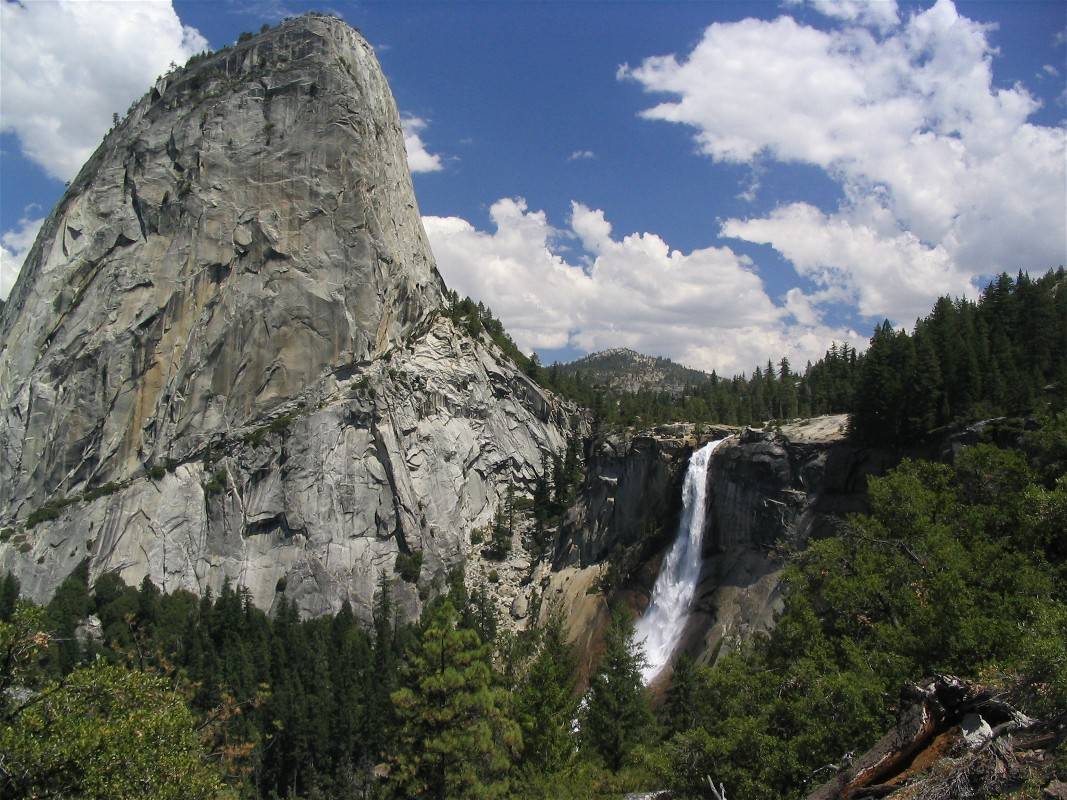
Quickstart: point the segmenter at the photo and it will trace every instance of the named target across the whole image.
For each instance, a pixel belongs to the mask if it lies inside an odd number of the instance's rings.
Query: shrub
[[[487,577],[490,583],[494,583],[495,584],[499,582],[500,578],[498,571],[495,569],[491,569]]]
[[[416,583],[418,579],[421,569],[423,557],[421,552],[411,553],[398,552],[394,568],[395,572],[399,575],[402,580],[408,583]]]
[[[473,529],[470,534],[470,541],[472,545],[481,545],[484,541],[484,536],[483,532],[479,529]]]
[[[154,481],[160,481],[166,474],[166,468],[160,465],[154,465],[148,469],[148,477]]]
[[[77,498],[68,498],[61,497],[47,503],[31,513],[26,520],[26,526],[28,529],[34,527],[41,522],[54,520],[59,517],[63,508],[77,501]]]
[[[211,496],[225,492],[226,485],[227,474],[225,469],[219,469],[214,473],[209,481],[203,485],[204,491],[206,496]]]
[[[82,499],[87,502],[91,502],[98,498],[112,494],[122,488],[121,484],[114,482],[109,482],[98,487],[92,489],[86,492],[82,495]]]

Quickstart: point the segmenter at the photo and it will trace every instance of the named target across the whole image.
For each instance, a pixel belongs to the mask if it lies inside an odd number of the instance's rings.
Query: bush
[[[488,578],[489,582],[495,584],[499,582],[500,578],[499,574],[496,569],[492,569],[488,574]]]
[[[223,493],[226,489],[227,473],[225,469],[219,469],[214,473],[209,481],[203,487],[206,496],[211,496]]]
[[[481,545],[484,541],[484,536],[483,532],[479,529],[473,529],[470,534],[470,541],[472,545]]]
[[[166,468],[160,465],[154,465],[148,469],[148,477],[154,481],[160,481],[166,474]]]
[[[394,567],[395,572],[399,575],[402,580],[408,583],[416,583],[418,579],[421,569],[423,557],[421,552],[411,553],[398,552]]]
[[[122,488],[121,484],[114,482],[108,482],[108,483],[90,490],[82,495],[82,499],[87,502],[91,502],[98,498],[112,494]]]
[[[69,498],[61,497],[47,503],[31,513],[26,520],[26,528],[32,528],[41,522],[54,520],[58,518],[65,507],[77,502],[77,498]]]

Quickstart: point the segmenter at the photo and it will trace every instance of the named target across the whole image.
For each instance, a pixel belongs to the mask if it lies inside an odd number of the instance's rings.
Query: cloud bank
[[[851,299],[862,313],[910,323],[941,294],[973,293],[979,276],[1025,268],[1039,271],[1067,260],[1067,213],[1065,128],[1036,125],[1027,121],[1040,104],[1023,86],[995,87],[989,27],[960,15],[950,0],[943,0],[901,22],[894,3],[812,0],[811,6],[845,25],[829,31],[803,25],[789,17],[710,25],[690,54],[650,57],[635,67],[622,66],[617,75],[671,98],[642,112],[644,118],[690,126],[700,152],[716,161],[736,164],[799,163],[819,167],[841,185],[846,200],[829,214],[803,202],[777,209],[762,217],[726,220],[721,235],[771,245],[794,264],[799,273]]]
[[[802,296],[794,296],[781,306],[771,299],[749,260],[726,247],[697,249],[687,253],[672,249],[658,234],[646,232],[617,237],[603,211],[574,202],[567,229],[553,228],[543,211],[530,211],[522,198],[503,198],[490,207],[494,232],[480,231],[461,217],[424,217],[424,223],[442,274],[451,288],[484,301],[505,323],[519,346],[526,350],[571,346],[590,351],[621,346],[670,357],[692,366],[731,375],[785,354],[799,366],[821,355],[832,339],[862,345],[866,339],[853,331],[827,327]],[[580,244],[587,256],[564,258],[574,243]]]
[[[124,115],[131,102],[142,95],[171,62],[183,64],[188,57],[208,47],[207,40],[194,28],[182,24],[170,2],[88,3],[71,0],[36,0],[26,3],[0,2],[0,29],[3,35],[0,50],[0,130],[17,135],[23,154],[58,180],[70,180],[98,145],[109,128],[113,112]]]

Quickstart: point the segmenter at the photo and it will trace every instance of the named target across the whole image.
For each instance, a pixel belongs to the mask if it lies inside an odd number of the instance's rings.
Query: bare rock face
[[[249,588],[258,606],[269,607],[282,592],[308,614],[336,610],[345,599],[368,616],[378,573],[391,574],[400,553],[423,596],[446,568],[462,560],[470,527],[488,522],[506,483],[530,484],[545,454],[562,448],[568,418],[557,402],[524,377],[488,340],[474,341],[439,314],[444,291],[415,204],[396,106],[369,44],[338,18],[307,15],[166,75],[108,135],[46,221],[0,318],[0,530],[0,570],[14,570],[32,597],[43,599],[86,557],[93,576],[115,569],[130,583],[147,576],[165,589],[216,590],[225,578]],[[408,612],[418,611],[416,584],[405,584]]]
[[[782,551],[803,548],[811,538],[830,535],[847,514],[866,511],[866,476],[883,472],[893,464],[892,455],[857,447],[847,441],[847,415],[830,415],[795,422],[778,430],[747,429],[715,450],[708,472],[708,528],[705,538],[705,564],[685,642],[686,649],[698,659],[712,661],[755,633],[770,630],[781,604]]]
[[[554,570],[546,596],[558,596],[566,609],[575,641],[595,643],[607,618],[604,601],[593,588],[591,598],[567,589],[578,577],[586,586],[605,585],[639,614],[646,606],[658,573],[660,561],[676,536],[682,486],[691,453],[709,440],[730,438],[715,450],[707,474],[707,527],[704,537],[704,568],[680,647],[702,662],[712,661],[755,633],[771,629],[781,602],[780,585],[783,562],[777,547],[802,548],[811,537],[827,535],[846,514],[866,510],[866,476],[883,473],[894,461],[892,454],[855,447],[846,441],[847,417],[838,415],[799,421],[778,430],[745,430],[680,423],[637,433],[611,435],[599,441],[588,459],[585,484],[565,520],[553,562]]]

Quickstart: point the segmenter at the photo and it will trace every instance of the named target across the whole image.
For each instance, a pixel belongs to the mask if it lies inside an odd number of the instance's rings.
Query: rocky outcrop
[[[869,475],[882,473],[895,462],[892,454],[855,446],[847,441],[847,415],[835,415],[799,421],[774,430],[747,430],[716,449],[708,474],[709,521],[705,542],[705,567],[684,645],[698,660],[714,660],[725,645],[729,649],[758,631],[769,629],[780,606],[780,578],[785,554],[803,548],[810,538],[829,535],[848,513],[866,511],[866,482]]]
[[[866,477],[886,471],[894,462],[894,454],[857,447],[847,442],[847,417],[839,415],[800,421],[773,430],[733,429],[723,426],[669,425],[645,432],[609,435],[589,457],[585,485],[564,523],[546,596],[562,603],[570,621],[572,637],[586,650],[596,650],[600,627],[607,621],[605,590],[641,612],[648,601],[662,556],[674,539],[681,502],[681,488],[691,452],[709,440],[730,437],[714,453],[708,472],[708,528],[704,537],[704,570],[681,647],[702,661],[713,661],[723,650],[772,625],[780,604],[780,582],[785,553],[803,547],[810,538],[830,534],[845,514],[866,509]]]
[[[396,107],[370,46],[342,21],[325,17],[305,17],[166,75],[108,135],[43,225],[0,321],[0,518],[23,517],[50,498],[133,476],[146,464],[186,457],[216,432],[245,424],[291,400],[328,370],[365,363],[397,345],[441,303],[442,289],[415,204]]]
[[[474,340],[439,313],[443,291],[415,204],[396,106],[369,44],[338,18],[304,16],[166,75],[104,140],[44,225],[0,320],[0,568],[16,572],[29,596],[43,600],[76,565],[88,558],[91,576],[115,570],[130,583],[148,577],[165,589],[216,590],[226,578],[249,588],[256,603],[266,609],[283,593],[307,614],[336,610],[345,599],[367,617],[378,574],[403,565],[402,602],[411,615],[446,569],[466,558],[469,529],[487,523],[507,482],[530,486],[545,456],[563,447],[569,412],[513,367],[488,339]]]
[[[637,544],[655,549],[664,537],[674,533],[681,504],[681,488],[689,458],[694,449],[712,439],[721,438],[736,430],[725,426],[697,426],[680,423],[643,431],[617,431],[595,440],[587,457],[586,477],[578,498],[564,519],[554,560],[555,566],[586,566],[600,562],[614,551]]]

